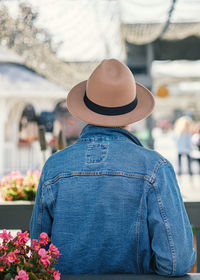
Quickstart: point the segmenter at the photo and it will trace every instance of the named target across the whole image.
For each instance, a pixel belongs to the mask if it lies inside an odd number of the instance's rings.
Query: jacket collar
[[[142,146],[141,142],[133,135],[130,132],[125,129],[118,127],[111,127],[97,126],[88,124],[84,127],[80,136],[80,141],[83,139],[91,139],[104,137],[111,138],[120,139],[127,138],[136,144],[140,146]]]

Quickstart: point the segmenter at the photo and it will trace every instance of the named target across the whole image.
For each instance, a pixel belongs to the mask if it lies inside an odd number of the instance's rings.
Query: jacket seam
[[[153,170],[152,175],[150,179],[150,183],[153,184],[155,181],[158,170],[161,165],[167,163],[166,159],[162,157],[162,158],[159,159],[155,165]]]
[[[45,185],[42,185],[41,191],[40,204],[40,208],[38,220],[39,220],[39,227],[41,233],[42,231],[42,221],[43,207],[43,186]]]
[[[106,138],[108,137],[104,138],[105,137],[101,138],[88,138],[82,139],[84,138],[77,140],[78,141],[75,143],[79,144],[77,143],[86,142],[92,142],[107,141],[127,141],[127,139],[121,138]]]
[[[81,171],[79,172],[75,172],[63,173],[47,181],[43,184],[44,187],[50,184],[52,184],[56,182],[60,179],[69,177],[78,176],[100,176],[104,175],[111,176],[120,176],[130,178],[135,178],[142,179],[146,181],[151,182],[151,178],[146,175],[135,174],[133,173],[128,173],[120,171],[85,171]]]
[[[139,249],[140,233],[141,220],[142,206],[142,197],[141,199],[138,213],[138,217],[136,227],[136,259],[139,272],[141,273],[140,263],[139,260]],[[151,188],[151,184],[148,184],[148,186],[145,191],[144,194],[145,192],[145,198],[148,194],[148,193]]]
[[[141,213],[142,203],[142,199],[141,199],[138,213],[137,217],[136,232],[136,259],[137,263],[138,271],[141,272],[141,270],[139,262],[139,247],[140,235],[140,231]]]
[[[50,185],[47,185],[48,193],[50,197],[51,203],[52,201],[53,208],[55,208],[55,201],[50,187],[48,186]]]
[[[167,217],[165,213],[161,197],[158,192],[158,187],[156,182],[155,181],[153,185],[152,185],[154,190],[155,190],[156,197],[158,205],[160,212],[165,228],[167,235],[168,240],[170,249],[171,250],[172,264],[172,270],[171,275],[174,275],[176,270],[176,259],[175,248],[172,236],[170,229],[170,226],[168,222]]]

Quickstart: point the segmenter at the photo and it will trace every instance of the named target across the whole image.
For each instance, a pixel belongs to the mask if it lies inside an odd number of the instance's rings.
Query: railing
[[[6,202],[2,202],[1,200],[0,205],[0,228],[3,229],[20,229],[24,231],[29,229],[29,224],[34,204],[34,202],[24,201]]]
[[[6,228],[9,229],[20,229],[24,231],[29,229],[29,224],[34,204],[34,202],[16,201],[18,202],[0,202],[0,229]],[[190,222],[195,231],[196,238],[197,256],[197,272],[200,272],[200,202],[187,201],[185,203],[185,207],[189,217]],[[109,280],[114,279],[127,280],[131,279],[135,280],[135,279],[146,279],[144,280],[157,279],[155,278],[151,278],[152,276],[151,274],[148,279],[146,274],[145,277],[147,278],[142,278],[144,276],[133,275],[124,275],[119,279],[120,275],[113,276],[107,275],[109,276],[94,276],[97,278],[90,278],[91,276],[87,276],[87,278],[84,278],[85,276],[78,278],[72,278],[76,276],[65,276],[67,277],[62,279],[73,280],[71,279],[77,280],[81,279],[86,280],[92,279],[97,280]],[[195,279],[195,274],[192,274],[195,280],[197,279],[200,280],[200,274]],[[182,278],[185,279],[191,279],[191,276],[184,276],[189,278]],[[166,278],[158,278],[161,279],[168,279]],[[133,278],[137,276],[139,278]]]
[[[185,205],[186,210],[191,224],[195,232],[196,240],[197,258],[197,272],[200,272],[200,202],[188,201],[184,203]]]
[[[200,280],[200,274],[194,273],[196,274],[188,274],[182,277],[169,277],[157,275],[151,274],[153,275],[142,275],[124,274],[104,275],[65,275],[61,277],[61,280],[166,280],[170,279],[177,280]]]

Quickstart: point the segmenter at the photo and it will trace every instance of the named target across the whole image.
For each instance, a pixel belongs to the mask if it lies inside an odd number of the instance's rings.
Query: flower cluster
[[[56,246],[49,242],[50,241],[48,235],[45,233],[41,233],[39,241],[35,239],[32,242],[30,246],[26,244],[30,241],[29,234],[26,230],[24,233],[18,232],[15,238],[12,237],[10,232],[8,232],[4,229],[2,233],[0,233],[0,238],[2,241],[0,244],[0,279],[13,280],[41,280],[39,279],[48,280],[60,280],[60,273],[54,267],[58,260],[60,253]],[[46,249],[46,246],[50,243],[48,250],[44,249],[44,245]]]
[[[30,171],[27,171],[26,176],[22,176],[22,174],[18,171],[13,172],[3,177],[0,182],[0,190],[2,198],[7,201],[22,200],[27,200],[31,201],[35,199],[35,197],[40,177],[41,173],[37,170],[33,171],[28,170]]]

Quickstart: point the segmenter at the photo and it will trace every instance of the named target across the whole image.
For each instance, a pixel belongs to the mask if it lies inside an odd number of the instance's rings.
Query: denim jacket
[[[30,226],[32,239],[38,239],[41,232],[46,232],[51,238],[51,242],[59,248],[61,254],[57,268],[61,273],[68,274],[143,273],[157,273],[163,275],[183,275],[191,270],[196,254],[193,248],[193,237],[191,227],[184,206],[174,171],[170,163],[159,154],[154,151],[142,147],[137,139],[124,129],[113,127],[101,127],[88,125],[83,131],[78,141],[71,146],[51,156],[47,161],[43,169],[38,189]]]

